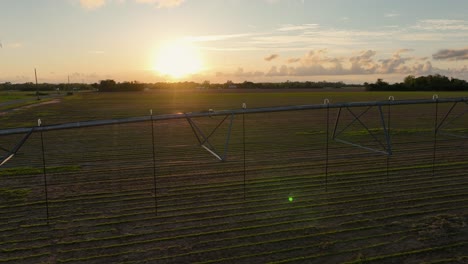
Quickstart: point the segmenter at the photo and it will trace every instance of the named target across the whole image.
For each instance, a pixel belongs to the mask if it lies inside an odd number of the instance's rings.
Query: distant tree
[[[12,86],[11,82],[6,82],[2,84],[0,84],[0,90],[8,90],[12,89],[13,86]]]
[[[366,90],[377,91],[441,91],[455,91],[468,90],[468,84],[465,80],[461,80],[453,78],[449,78],[440,74],[436,74],[432,75],[416,77],[412,75],[405,77],[403,83],[396,83],[392,85],[385,82],[381,79],[378,79],[376,83],[366,85]]]
[[[99,84],[99,91],[106,92],[115,91],[116,83],[114,80],[108,79],[106,80],[101,80]]]
[[[374,91],[379,91],[388,90],[390,87],[389,83],[382,81],[384,80],[380,78],[373,84],[369,84],[366,88],[367,90]]]
[[[413,88],[415,85],[415,78],[416,80],[415,76],[411,75],[408,75],[408,76],[404,78],[404,85],[409,88]]]
[[[205,88],[210,88],[210,81],[206,80],[202,83],[202,86]]]
[[[224,85],[225,88],[230,88],[234,87],[234,82],[233,84],[232,80],[227,80],[225,84]]]

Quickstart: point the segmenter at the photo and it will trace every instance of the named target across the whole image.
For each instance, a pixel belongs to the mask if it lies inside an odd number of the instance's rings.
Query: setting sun
[[[160,48],[157,54],[155,61],[154,69],[159,73],[164,75],[168,75],[174,78],[180,78],[184,77],[188,75],[197,73],[201,71],[203,67],[201,56],[199,52],[196,47],[187,42],[178,41],[180,42],[174,42]]]

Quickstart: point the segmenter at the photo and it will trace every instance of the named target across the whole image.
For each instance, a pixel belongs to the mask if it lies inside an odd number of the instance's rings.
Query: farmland
[[[466,263],[468,259],[468,154],[466,142],[468,118],[466,104],[458,104],[446,119],[448,124],[434,137],[434,122],[443,120],[453,104],[383,106],[386,125],[390,127],[393,155],[389,156],[332,140],[331,135],[338,109],[329,109],[238,115],[234,116],[226,160],[222,163],[200,146],[187,120],[169,120],[50,131],[32,134],[16,156],[0,169],[0,263],[422,263]],[[326,97],[332,102],[386,100],[390,94],[397,99],[432,98],[432,93],[338,92],[252,92],[247,93],[174,91],[135,93],[82,93],[60,98],[59,102],[10,112],[0,116],[0,129],[35,126],[39,118],[47,125],[69,122],[149,115],[149,108],[155,114],[230,109],[239,109],[244,101],[248,108],[322,103]],[[359,122],[347,126],[353,119],[351,112],[343,111],[337,126],[341,139],[374,149],[382,148]],[[214,117],[193,118],[194,123],[207,135],[217,128],[210,138],[211,144],[223,153],[230,118]],[[376,108],[352,108],[353,113],[364,113],[360,118],[378,140],[385,140],[379,113]],[[0,147],[11,150],[24,135],[0,136]],[[439,97],[466,97],[468,93],[440,93]]]

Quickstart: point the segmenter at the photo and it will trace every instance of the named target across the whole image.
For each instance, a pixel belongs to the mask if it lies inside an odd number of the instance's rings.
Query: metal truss
[[[350,107],[344,107],[354,118],[351,122],[347,124],[344,128],[337,132],[338,125],[340,120],[341,113],[343,108],[341,106],[338,112],[332,136],[332,140],[357,147],[367,150],[387,155],[392,155],[392,148],[390,136],[388,127],[385,120],[381,105],[378,105],[377,107],[379,111],[379,118],[380,118],[385,137],[385,142],[383,142],[375,135],[361,119],[361,117],[369,111],[369,110],[375,106],[368,106],[365,110],[358,114],[357,114],[350,109]],[[365,129],[372,138],[374,142],[378,143],[383,149],[383,150],[368,147],[355,143],[338,138],[338,136],[344,132],[344,131],[357,121],[364,129]]]
[[[463,103],[468,104],[468,97],[462,97],[460,98],[440,98],[413,100],[395,100],[360,102],[338,103],[331,104],[327,101],[322,104],[286,106],[278,107],[256,108],[247,109],[244,104],[242,109],[201,112],[171,114],[152,116],[154,115],[146,116],[117,119],[86,121],[43,126],[39,123],[37,127],[29,128],[17,128],[0,130],[0,135],[26,134],[20,142],[10,151],[3,149],[9,154],[1,160],[0,166],[4,164],[13,157],[29,137],[32,133],[58,130],[100,126],[130,123],[159,121],[163,120],[182,119],[186,119],[190,125],[201,147],[205,149],[220,161],[225,161],[227,157],[228,146],[232,129],[233,121],[235,115],[240,115],[262,113],[292,111],[311,110],[339,108],[339,110],[333,133],[333,139],[337,141],[371,151],[388,155],[392,155],[392,148],[389,128],[384,117],[382,106],[388,106],[426,104],[453,103],[451,108],[442,120],[435,128],[435,134],[455,120],[460,118],[465,112],[447,120],[454,107],[459,103]],[[382,149],[369,148],[355,143],[343,140],[338,137],[341,133],[355,122],[357,122],[366,129],[371,138],[380,145]],[[379,116],[385,136],[385,142],[380,141],[376,136],[360,118],[372,107],[377,107],[379,112]],[[217,130],[230,116],[229,127],[226,137],[224,147],[222,152],[217,151],[215,147],[210,143],[210,138]],[[212,117],[215,116],[224,116],[221,122],[206,136],[194,121],[194,118],[203,117]],[[340,119],[342,109],[346,109],[354,118],[344,129],[337,131],[337,125]],[[367,109],[360,113],[356,113],[352,109],[357,107],[367,107]],[[467,137],[448,133],[443,131],[444,134],[465,138]]]
[[[35,128],[32,128],[17,144],[12,150],[8,150],[4,148],[0,147],[3,150],[7,153],[6,156],[2,157],[0,157],[0,167],[2,166],[12,158],[13,158],[29,137],[33,132]]]
[[[226,161],[227,157],[228,146],[230,139],[232,128],[234,118],[234,114],[229,114],[224,117],[210,133],[207,137],[196,123],[186,114],[186,118],[191,127],[194,134],[200,146],[206,150],[214,156],[221,161]],[[229,126],[226,137],[224,146],[223,153],[219,153],[213,145],[209,141],[210,138],[224,122],[230,116]]]
[[[464,115],[468,112],[468,103],[466,100],[465,102],[465,107],[464,111],[451,118],[448,118],[450,114],[455,107],[459,102],[455,102],[446,114],[442,120],[438,125],[437,123],[436,132],[434,132],[443,135],[450,136],[458,138],[467,139],[468,137],[467,135],[462,135],[453,133],[446,131],[450,125],[451,124],[455,121],[458,120]]]

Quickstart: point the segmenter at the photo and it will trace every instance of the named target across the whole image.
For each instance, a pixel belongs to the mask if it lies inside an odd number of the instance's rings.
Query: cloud
[[[238,38],[247,37],[253,35],[250,33],[240,33],[238,34],[231,34],[215,35],[195,36],[190,36],[183,38],[186,40],[192,42],[201,42],[220,41],[225,40]]]
[[[298,25],[286,24],[277,29],[279,31],[293,31],[304,30],[317,29],[319,26],[319,24],[306,24]]]
[[[458,49],[460,50],[452,49],[446,49],[440,50],[434,54],[432,55],[433,59],[438,60],[446,60],[450,61],[463,60],[468,60],[468,48],[464,48],[466,49]]]
[[[216,77],[221,78],[219,77],[226,78],[252,78],[254,79],[260,77],[265,76],[264,72],[260,71],[243,71],[245,70],[241,67],[240,67],[234,72],[229,73],[221,72],[216,72],[215,75]]]
[[[382,41],[394,39],[394,32],[389,30],[383,31],[369,31],[347,30],[342,30],[333,28],[311,27],[306,28],[305,26],[286,25],[280,28],[281,30],[276,29],[276,32],[255,35],[243,43],[251,47],[261,49],[290,50],[309,50],[313,47],[321,47],[325,46],[330,47],[337,46],[341,48],[346,47],[367,45],[371,42],[376,41],[380,42]],[[301,31],[292,31],[301,29]]]
[[[266,76],[318,76],[357,75],[388,74],[398,74],[409,75],[407,74],[420,75],[431,74],[440,69],[435,69],[427,58],[405,57],[401,54],[411,51],[410,49],[400,49],[393,53],[390,58],[376,59],[377,52],[373,50],[367,50],[361,51],[353,56],[347,57],[333,57],[328,55],[328,50],[312,50],[307,53],[301,58],[293,58],[287,61],[290,63],[298,63],[299,65],[294,67],[285,65],[277,66],[273,66],[267,71]]]
[[[106,4],[106,0],[80,0],[80,5],[84,8],[89,10],[93,10],[101,7],[105,5]]]
[[[317,50],[311,50],[298,60],[290,60],[299,63],[299,65],[295,67],[288,67],[284,65],[278,67],[276,66],[272,66],[266,75],[269,76],[284,76],[288,75],[299,76],[322,75],[332,75],[343,74],[345,70],[343,69],[342,60],[341,58],[330,57],[326,54],[329,52],[325,49],[321,49]]]
[[[296,63],[300,61],[302,59],[298,58],[291,58],[287,60],[287,63]]]
[[[326,49],[322,49],[318,50],[312,50],[307,53],[301,60],[304,66],[305,64],[306,66],[321,63],[319,64],[334,63],[332,64],[340,63],[340,59],[336,58],[329,57],[327,56],[328,50]]]
[[[384,15],[385,17],[390,18],[399,17],[400,15],[401,14],[393,13],[388,13]]]
[[[279,57],[279,55],[277,54],[272,54],[264,58],[264,60],[269,61],[271,61]]]
[[[232,76],[237,77],[245,77],[249,78],[256,77],[264,76],[264,73],[260,71],[244,71],[244,69],[239,67],[232,75]]]
[[[370,50],[366,50],[368,51],[362,51],[356,56],[350,57],[349,60],[351,66],[349,70],[351,74],[370,74],[375,72],[378,67],[378,66],[372,58],[376,55],[376,51]]]
[[[14,49],[22,48],[25,45],[21,42],[7,43],[5,43],[7,44],[3,43],[0,42],[0,48],[4,48],[2,47]]]
[[[415,51],[412,49],[400,49],[396,51],[396,53],[401,54],[401,53],[405,53]]]
[[[430,19],[426,20],[421,20],[414,26],[412,27],[415,29],[431,31],[442,30],[468,30],[468,21],[464,20],[458,20],[438,19]]]
[[[378,60],[382,63],[381,64],[378,69],[379,74],[380,73],[387,74],[398,73],[405,69],[405,63],[410,60],[412,59],[408,57],[402,57],[399,51],[398,51],[393,54],[391,58]]]
[[[180,5],[185,1],[183,0],[134,0],[138,3],[154,4],[155,5],[159,8],[164,8],[175,7]]]
[[[270,4],[274,4],[282,2],[292,2],[292,0],[263,0],[266,2]],[[298,0],[296,1],[302,4],[304,4],[304,0]]]
[[[154,5],[159,8],[168,8],[178,6],[184,2],[186,0],[133,0],[137,3],[149,4]],[[125,2],[125,0],[79,0],[82,7],[89,10],[93,10],[101,7],[112,1],[114,2],[121,3]]]
[[[260,79],[258,78],[305,78],[321,76],[328,76],[332,78],[339,76],[367,76],[401,76],[412,75],[419,76],[433,74],[437,73],[449,76],[466,78],[468,67],[466,65],[461,68],[442,69],[434,66],[428,57],[421,57],[407,54],[415,50],[409,49],[400,49],[396,50],[390,55],[384,56],[376,51],[371,49],[354,52],[350,55],[342,56],[333,56],[328,49],[315,49],[307,51],[300,57],[292,57],[288,59],[282,64],[273,65],[268,69],[263,71],[246,71],[242,68],[238,68],[234,73],[218,73],[217,77],[222,76],[233,78]],[[468,54],[468,49],[462,50],[455,50],[459,59]],[[395,81],[400,81],[400,79],[395,79]],[[279,60],[272,60],[275,62]]]
[[[268,72],[265,74],[268,76],[286,76],[291,75],[291,73],[294,68],[288,68],[287,66],[283,65],[278,68],[277,66],[272,66]]]

